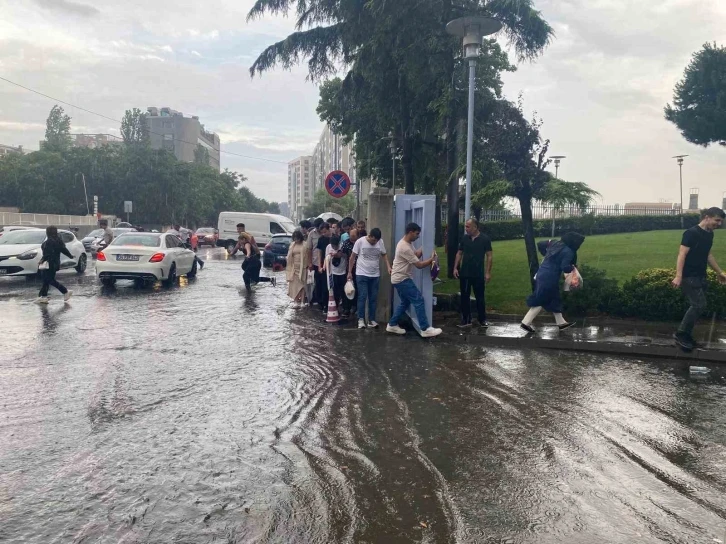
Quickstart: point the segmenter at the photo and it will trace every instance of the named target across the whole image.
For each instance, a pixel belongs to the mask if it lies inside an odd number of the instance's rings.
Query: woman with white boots
[[[546,241],[538,243],[538,249],[545,257],[535,277],[535,290],[527,299],[527,304],[530,309],[521,324],[521,328],[532,334],[536,331],[532,326],[533,321],[542,310],[553,313],[556,323],[561,331],[574,325],[574,322],[568,323],[563,317],[559,283],[561,274],[570,274],[576,269],[577,257],[577,252],[586,238],[580,234],[571,232],[564,235],[560,241]]]

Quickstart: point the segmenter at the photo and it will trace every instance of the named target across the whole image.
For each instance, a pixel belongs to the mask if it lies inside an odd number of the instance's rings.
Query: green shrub
[[[680,216],[668,215],[638,215],[602,216],[591,214],[587,214],[582,216],[557,219],[555,233],[557,238],[568,232],[573,231],[588,235],[639,232],[655,230],[677,230],[681,228],[681,221]],[[510,240],[523,238],[523,229],[521,220],[509,220],[505,221],[487,222],[482,224],[483,232],[489,236],[493,241]],[[538,219],[532,222],[536,238],[550,237],[552,233],[552,223],[550,219]],[[689,228],[698,224],[700,217],[696,214],[686,214],[684,218],[684,227]],[[463,233],[463,225],[460,228]]]
[[[605,271],[582,264],[578,268],[583,278],[584,288],[564,294],[563,303],[564,310],[569,314],[579,316],[610,313],[620,308],[620,290],[616,279],[607,278]]]
[[[620,306],[617,312],[626,317],[636,317],[647,320],[662,321],[676,321],[681,319],[688,308],[688,304],[680,289],[674,288],[671,283],[675,275],[675,269],[649,269],[640,272],[633,278],[624,283],[621,291]],[[709,270],[708,275],[708,308],[704,315],[711,316],[715,313],[720,318],[726,317],[726,287],[718,283],[716,274]]]

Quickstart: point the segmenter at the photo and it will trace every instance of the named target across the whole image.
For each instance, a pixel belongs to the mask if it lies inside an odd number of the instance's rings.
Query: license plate
[[[6,275],[8,272],[8,270],[3,268],[0,268],[0,275]]]
[[[137,255],[119,254],[115,257],[117,261],[139,261],[139,256]]]

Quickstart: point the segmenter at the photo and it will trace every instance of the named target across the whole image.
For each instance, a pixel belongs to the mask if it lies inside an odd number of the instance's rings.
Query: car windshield
[[[212,234],[214,233],[214,229],[210,228],[200,228],[195,232],[198,234]]]
[[[291,234],[295,231],[296,227],[295,224],[290,221],[284,221],[280,222],[280,224],[285,230],[287,232]]]
[[[104,231],[103,229],[96,229],[92,231],[85,237],[97,238],[95,237],[100,237],[103,235]]]
[[[6,233],[0,238],[0,245],[34,244],[42,244],[46,237],[46,234],[44,230],[17,230]]]
[[[284,235],[286,236],[273,236],[272,241],[273,244],[278,244],[289,245],[291,242],[292,238],[290,236]]]
[[[160,234],[141,234],[127,233],[119,236],[112,241],[110,245],[113,246],[132,246],[155,247],[160,247]]]

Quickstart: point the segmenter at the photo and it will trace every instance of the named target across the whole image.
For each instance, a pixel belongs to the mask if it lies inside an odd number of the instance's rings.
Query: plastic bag
[[[310,270],[309,270],[307,275],[306,284],[309,285],[314,285],[315,283],[315,272]]]
[[[352,281],[350,280],[349,279],[345,285],[344,290],[346,296],[349,300],[353,300],[355,296],[355,287]]]
[[[566,292],[574,291],[583,288],[583,281],[582,277],[577,268],[574,268],[572,272],[565,275],[565,279],[564,290]]]

